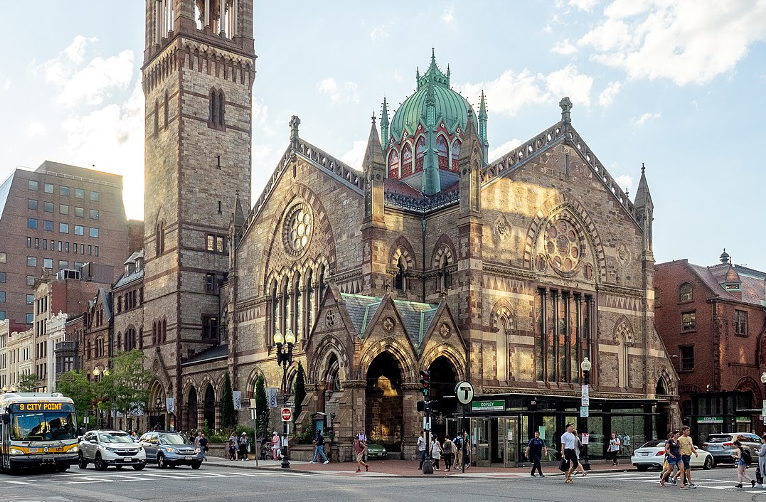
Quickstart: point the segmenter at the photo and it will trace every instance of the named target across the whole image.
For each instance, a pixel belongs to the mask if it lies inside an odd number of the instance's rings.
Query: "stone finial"
[[[375,126],[376,122],[376,118],[374,110],[371,117],[371,119],[372,125]]]
[[[297,141],[299,137],[299,130],[300,120],[297,115],[293,115],[290,120],[289,125],[291,130],[290,135],[290,141]]]
[[[729,263],[730,259],[730,256],[726,251],[724,247],[723,252],[720,256],[720,259],[721,263]]]
[[[562,121],[566,124],[571,123],[571,117],[570,113],[573,106],[571,101],[568,97],[564,97],[559,104],[562,110]]]

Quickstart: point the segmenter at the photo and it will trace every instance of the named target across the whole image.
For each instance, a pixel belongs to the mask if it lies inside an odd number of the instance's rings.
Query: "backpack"
[[[463,445],[463,441],[461,437],[456,437],[453,442],[454,446],[458,449],[456,450],[461,450]]]
[[[749,448],[742,448],[742,459],[746,465],[750,465],[752,462],[752,456],[751,452]]]

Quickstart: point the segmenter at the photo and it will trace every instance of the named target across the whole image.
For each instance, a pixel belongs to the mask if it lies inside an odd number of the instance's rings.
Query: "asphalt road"
[[[734,487],[735,470],[726,467],[696,472],[695,480],[699,489],[684,491],[672,487],[662,488],[656,482],[656,472],[592,472],[585,478],[576,478],[574,485],[564,485],[562,476],[547,476],[543,479],[520,475],[501,478],[481,475],[442,477],[415,477],[411,478],[350,475],[346,473],[326,473],[316,474],[277,470],[267,471],[203,465],[202,469],[194,471],[187,467],[163,470],[151,466],[139,472],[130,469],[117,471],[112,468],[103,473],[89,468],[83,472],[76,467],[65,473],[27,473],[19,475],[0,474],[0,501],[107,501],[122,502],[145,501],[250,501],[265,498],[282,501],[369,501],[410,500],[443,502],[456,500],[481,501],[503,500],[536,501],[628,501],[659,500],[730,501],[734,498],[766,502],[766,489],[738,489]]]

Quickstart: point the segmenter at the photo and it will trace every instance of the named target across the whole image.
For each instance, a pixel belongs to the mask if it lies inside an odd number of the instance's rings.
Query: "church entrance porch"
[[[365,422],[365,428],[370,443],[383,444],[389,452],[400,452],[402,447],[403,427],[402,382],[401,370],[397,361],[389,352],[383,352],[376,357],[370,365],[366,377]]]

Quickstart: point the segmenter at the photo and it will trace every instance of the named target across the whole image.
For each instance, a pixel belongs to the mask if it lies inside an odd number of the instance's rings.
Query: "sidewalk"
[[[319,474],[360,476],[371,477],[420,477],[424,475],[418,468],[419,461],[393,460],[369,460],[370,472],[356,473],[356,462],[350,462],[332,463],[326,464],[290,460],[290,469],[281,469],[281,461],[267,460],[259,460],[257,466],[255,460],[243,461],[236,460],[232,461],[224,458],[214,457],[208,457],[206,464],[237,469],[254,469],[274,471],[286,471]],[[463,473],[459,470],[447,472],[443,470],[434,471],[433,477],[476,477],[509,478],[529,476],[531,466],[506,468],[502,467],[476,467],[472,466]],[[591,472],[619,472],[634,469],[629,461],[614,467],[609,461],[595,460],[591,462]],[[546,476],[554,476],[562,474],[555,465],[543,466],[543,471]]]

